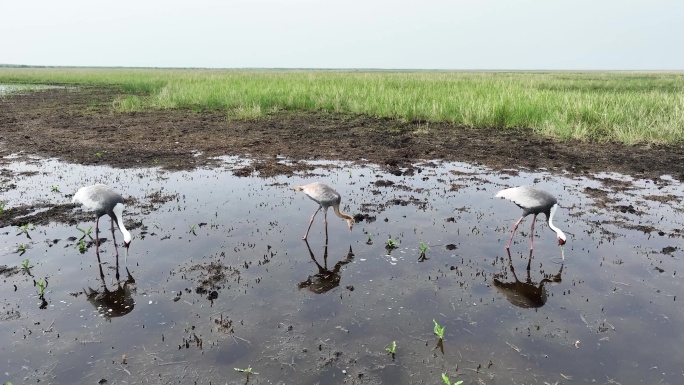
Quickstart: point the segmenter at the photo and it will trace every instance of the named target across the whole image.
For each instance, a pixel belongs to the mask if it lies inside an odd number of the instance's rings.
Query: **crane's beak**
[[[564,247],[565,246],[561,245],[561,253],[562,259],[564,262]]]

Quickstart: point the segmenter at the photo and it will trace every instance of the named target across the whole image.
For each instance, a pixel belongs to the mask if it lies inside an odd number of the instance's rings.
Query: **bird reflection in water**
[[[494,287],[512,304],[518,307],[525,308],[541,308],[547,301],[547,291],[543,285],[547,283],[560,283],[563,267],[562,263],[558,272],[556,275],[547,274],[538,284],[532,281],[530,275],[530,267],[532,256],[532,249],[530,253],[527,266],[527,277],[524,283],[519,281],[515,273],[510,252],[508,250],[509,267],[515,281],[513,282],[504,282],[495,277],[493,281]]]
[[[354,256],[350,245],[346,258],[336,263],[332,270],[327,268],[328,247],[327,242],[324,247],[323,266],[320,265],[316,259],[309,245],[308,241],[304,240],[308,249],[311,258],[318,268],[318,273],[311,275],[305,280],[298,284],[299,289],[305,288],[314,293],[319,294],[327,292],[335,287],[339,286],[341,277],[340,272],[341,268],[352,261]]]
[[[116,279],[115,288],[111,290],[107,287],[99,253],[100,252],[96,252],[98,262],[100,278],[102,283],[102,288],[100,291],[90,288],[84,289],[87,299],[97,310],[100,315],[109,320],[112,318],[124,316],[132,311],[135,305],[135,302],[132,296],[132,292],[135,292],[135,280],[126,266],[127,279],[120,281],[118,257],[116,261]]]

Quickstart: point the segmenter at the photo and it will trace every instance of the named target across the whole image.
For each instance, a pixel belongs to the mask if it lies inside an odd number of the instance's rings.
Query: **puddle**
[[[0,84],[0,96],[4,95],[9,93],[16,92],[39,90],[51,89],[60,88],[66,88],[63,86],[46,85],[34,84]]]
[[[638,180],[615,174],[569,178],[545,173],[497,172],[467,164],[428,162],[389,175],[369,165],[311,163],[313,170],[273,178],[239,177],[232,173],[250,163],[244,159],[223,158],[223,167],[186,172],[82,166],[19,157],[2,166],[6,187],[0,200],[7,210],[32,204],[23,217],[28,222],[58,205],[73,221],[34,223],[25,233],[16,226],[0,227],[0,264],[3,276],[0,361],[7,363],[2,380],[17,383],[134,383],[155,379],[161,383],[245,383],[246,375],[233,369],[253,367],[250,383],[440,383],[443,371],[453,380],[486,384],[596,382],[680,383],[684,372],[680,363],[684,352],[681,279],[683,222],[682,183],[674,179]],[[100,266],[92,244],[81,254],[77,243],[94,219],[67,206],[78,187],[99,182],[115,186],[129,203],[123,215],[134,237],[127,262],[117,268],[108,220],[100,219]],[[534,254],[527,273],[530,217],[521,224],[508,257],[504,246],[521,210],[509,201],[493,198],[501,188],[533,183],[557,196],[561,205],[553,222],[569,235],[563,260],[554,235],[542,219],[537,222]],[[342,196],[342,211],[354,214],[359,221],[350,234],[344,221],[328,213],[330,241],[325,247],[322,214],[316,217],[307,243],[301,240],[316,204],[291,188],[316,180],[333,185]],[[433,333],[433,319],[446,328],[441,350]],[[42,302],[33,280],[47,282]],[[31,277],[20,269],[23,260],[29,259]],[[384,349],[398,342],[394,360]],[[386,248],[388,238],[398,243],[392,251]],[[421,256],[421,241],[430,248]]]

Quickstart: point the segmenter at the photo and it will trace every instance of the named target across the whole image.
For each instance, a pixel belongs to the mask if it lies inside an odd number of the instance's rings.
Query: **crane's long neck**
[[[130,232],[126,229],[124,224],[122,215],[123,213],[123,204],[119,203],[117,203],[112,210],[115,215],[117,222],[117,224],[124,237],[124,242],[129,243],[131,242],[131,236]]]
[[[554,225],[552,221],[555,213],[558,207],[558,204],[555,204],[551,207],[550,212],[548,218],[548,224],[551,229],[556,232],[557,236],[564,241],[566,240],[566,237],[564,233],[558,228]]]
[[[354,219],[352,216],[345,213],[342,213],[339,208],[339,204],[337,204],[333,206],[333,209],[336,215],[341,218],[345,219],[349,221],[353,221]]]

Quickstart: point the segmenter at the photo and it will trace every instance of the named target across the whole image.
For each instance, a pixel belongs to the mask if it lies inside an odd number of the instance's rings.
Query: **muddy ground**
[[[124,94],[112,89],[74,88],[68,89],[53,89],[0,97],[0,154],[4,156],[18,151],[83,164],[106,164],[121,168],[158,165],[171,169],[188,169],[211,163],[211,157],[222,155],[249,155],[261,160],[242,172],[249,175],[255,171],[262,176],[287,173],[306,167],[302,164],[286,166],[275,161],[278,155],[295,160],[327,159],[371,162],[393,168],[409,165],[419,159],[439,159],[483,164],[492,167],[521,167],[531,169],[565,170],[575,173],[590,173],[612,171],[643,177],[656,177],[667,173],[678,179],[684,179],[684,145],[644,145],[628,146],[616,143],[588,143],[577,141],[562,142],[536,136],[529,130],[472,129],[442,124],[428,124],[324,112],[278,113],[258,121],[229,120],[225,111],[168,110],[139,113],[119,113],[112,111],[113,101]]]

